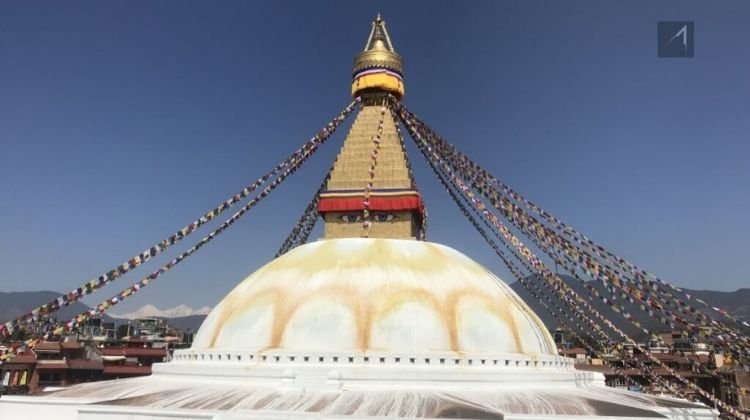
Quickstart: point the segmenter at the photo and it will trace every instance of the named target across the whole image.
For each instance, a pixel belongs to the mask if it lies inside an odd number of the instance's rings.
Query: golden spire
[[[372,25],[371,30],[363,51],[354,57],[352,95],[356,97],[363,93],[371,91],[389,92],[400,98],[404,95],[403,76],[403,62],[401,56],[396,53],[387,30],[385,21],[378,14]]]
[[[390,93],[399,98],[403,95],[402,68],[401,57],[396,53],[382,18],[378,15],[373,23],[364,51],[355,57],[353,95],[363,97],[362,106],[337,157],[325,190],[320,193],[318,209],[325,221],[324,239],[334,238],[361,237],[363,233],[364,209],[368,211],[370,224],[366,236],[373,238],[420,238],[422,233],[423,204],[412,175],[401,136],[397,128],[398,122],[390,110],[385,107],[385,94]],[[376,141],[374,136],[379,133]]]

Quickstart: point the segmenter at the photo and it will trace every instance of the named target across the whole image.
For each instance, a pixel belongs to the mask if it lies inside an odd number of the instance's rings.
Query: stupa
[[[152,376],[79,385],[40,396],[8,396],[0,399],[0,419],[42,418],[69,419],[274,419],[317,418],[366,419],[393,417],[484,419],[659,418],[680,419],[716,418],[716,412],[702,405],[678,399],[633,393],[606,387],[602,374],[575,370],[571,360],[560,356],[549,333],[537,316],[502,280],[463,254],[446,246],[421,240],[423,209],[394,120],[381,104],[385,94],[404,96],[403,64],[390,39],[383,19],[375,19],[364,50],[354,60],[352,94],[363,98],[363,105],[340,151],[325,190],[320,195],[319,210],[325,220],[324,238],[298,247],[258,269],[235,288],[209,313],[190,349],[176,351],[172,362],[154,365]],[[382,131],[376,176],[370,177],[372,137],[380,125]],[[363,215],[367,210],[370,227],[363,236]],[[364,188],[372,180],[371,191]]]

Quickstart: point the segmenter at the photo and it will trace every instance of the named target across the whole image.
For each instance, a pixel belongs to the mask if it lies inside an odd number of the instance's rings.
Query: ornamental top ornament
[[[391,93],[400,98],[404,95],[403,74],[403,62],[401,56],[396,53],[386,28],[385,22],[379,13],[372,24],[371,30],[363,51],[354,57],[352,95],[356,97],[363,93],[372,92],[386,92]]]

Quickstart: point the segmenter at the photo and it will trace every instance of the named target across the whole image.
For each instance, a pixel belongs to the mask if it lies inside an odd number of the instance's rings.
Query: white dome
[[[0,400],[0,418],[119,419],[136,417],[153,419],[206,418],[231,420],[311,418],[364,419],[384,418],[593,419],[716,418],[716,413],[702,405],[605,387],[603,374],[576,370],[571,359],[555,355],[555,346],[541,322],[502,281],[462,254],[445,246],[411,240],[365,239],[335,239],[303,245],[257,271],[235,288],[210,314],[199,331],[191,349],[176,350],[171,362],[154,364],[152,376],[76,385],[42,397],[3,396]]]
[[[419,354],[451,352],[496,354],[515,353],[557,355],[557,350],[551,337],[540,320],[514,292],[496,276],[466,256],[446,246],[412,240],[347,238],[321,241],[304,245],[269,263],[248,277],[224,298],[207,317],[194,340],[192,350],[225,349],[259,351],[270,350],[336,352],[368,351]]]

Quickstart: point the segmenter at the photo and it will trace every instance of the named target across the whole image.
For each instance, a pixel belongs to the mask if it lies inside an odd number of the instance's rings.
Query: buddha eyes
[[[395,215],[391,213],[377,213],[373,215],[373,220],[377,221],[378,222],[383,222],[390,221],[394,219]]]
[[[352,213],[350,214],[345,214],[341,216],[341,220],[348,223],[352,223],[362,221],[362,214]]]
[[[341,220],[347,223],[353,223],[360,222],[364,219],[361,213],[348,213],[340,216]],[[377,222],[384,222],[391,221],[395,219],[395,215],[392,213],[375,213],[371,215],[371,220]]]

